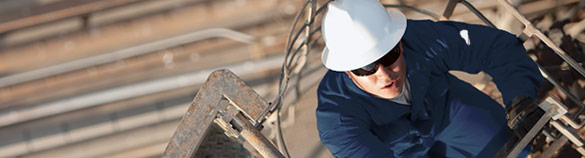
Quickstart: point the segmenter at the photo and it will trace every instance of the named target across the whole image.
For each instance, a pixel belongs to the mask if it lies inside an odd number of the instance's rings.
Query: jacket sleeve
[[[470,73],[476,73],[483,71],[491,75],[494,82],[503,95],[504,104],[508,105],[513,98],[520,95],[528,96],[534,99],[543,81],[543,78],[536,64],[531,58],[527,56],[526,51],[521,42],[516,36],[504,31],[480,25],[467,24],[456,22],[438,22],[434,27],[439,36],[437,40],[438,43],[445,42],[447,47],[446,55],[442,58],[449,70],[458,70]]]
[[[354,109],[353,113],[343,113],[339,106],[333,105],[337,102],[323,102],[324,98],[320,97],[319,106],[316,113],[317,117],[317,124],[321,141],[322,141],[332,154],[336,157],[349,157],[362,158],[373,157],[377,158],[384,157],[393,157],[392,151],[384,145],[378,137],[374,136],[370,130],[370,124],[355,115],[366,111],[361,111],[358,109]]]

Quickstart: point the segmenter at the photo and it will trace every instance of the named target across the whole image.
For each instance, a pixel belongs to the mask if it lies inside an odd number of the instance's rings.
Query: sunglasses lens
[[[378,63],[386,67],[392,65],[400,56],[400,47],[397,45],[385,55],[384,56],[373,63],[365,66],[361,68],[354,70],[350,71],[353,73],[358,76],[367,76],[373,74],[377,71],[378,67]]]
[[[377,63],[373,63],[368,65],[367,65],[361,68],[354,70],[352,70],[352,74],[353,73],[358,76],[365,76],[373,74],[377,71],[378,64]]]
[[[389,66],[393,64],[399,57],[401,53],[400,54],[400,49],[398,46],[394,48],[384,56],[380,59],[376,62],[378,62],[384,66]]]

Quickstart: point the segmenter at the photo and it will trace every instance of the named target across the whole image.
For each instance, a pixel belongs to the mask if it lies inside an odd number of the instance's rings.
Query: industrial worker
[[[488,96],[467,83],[450,74],[449,70],[456,70],[472,73],[483,71],[489,74],[503,95],[503,103],[509,106],[516,99],[533,101],[543,80],[536,65],[528,56],[520,40],[510,33],[489,27],[449,21],[434,22],[427,20],[407,20],[403,14],[394,10],[386,10],[377,0],[338,0],[328,3],[328,10],[323,17],[322,32],[326,47],[322,55],[322,62],[329,70],[322,79],[318,88],[317,124],[321,140],[335,157],[493,157],[504,145],[511,135],[507,117],[510,112]]]

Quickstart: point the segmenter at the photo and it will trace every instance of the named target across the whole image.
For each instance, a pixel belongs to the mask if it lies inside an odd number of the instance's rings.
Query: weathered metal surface
[[[240,111],[236,106],[230,105],[229,101],[225,99],[223,99],[218,103],[220,104],[224,104],[226,105],[221,105],[227,107],[224,109],[220,109],[220,110],[217,117],[214,121],[215,122],[222,128],[223,128],[224,132],[226,135],[231,137],[238,138],[240,134],[232,125],[231,122],[236,116]]]
[[[194,154],[194,158],[254,158],[260,155],[252,152],[245,148],[239,139],[233,139],[225,135],[225,130],[219,127],[218,124],[212,124],[200,146]]]
[[[233,73],[227,70],[218,70],[212,74],[217,74],[221,75],[221,82],[217,82],[212,85],[218,88],[216,92],[221,94],[233,104],[231,105],[236,105],[243,113],[245,115],[251,119],[253,125],[256,126],[257,121],[261,119],[268,113],[268,102],[263,99],[263,98],[247,85]]]
[[[191,105],[182,119],[165,150],[163,157],[170,157],[174,158],[183,157],[191,157],[195,153],[194,149],[197,149],[204,137],[205,133],[217,115],[217,111],[222,107],[217,107],[217,102],[221,99],[221,95],[217,95],[217,88],[212,86],[209,84],[204,84],[199,91]],[[213,73],[208,80],[207,83],[217,82],[218,78],[218,73]]]
[[[263,156],[263,157],[268,158],[284,158],[284,156],[279,151],[267,138],[263,136],[261,132],[254,127],[248,120],[249,120],[242,115],[238,113],[234,119],[233,118],[235,124],[238,124],[234,126],[239,126],[241,136]]]
[[[205,135],[206,130],[209,128],[214,119],[218,117],[219,112],[224,112],[228,105],[223,99],[227,99],[229,103],[238,109],[240,113],[248,118],[252,127],[256,126],[256,122],[268,113],[268,103],[259,95],[234,74],[228,70],[219,70],[212,73],[206,82],[201,88],[197,94],[187,112],[183,117],[180,124],[173,135],[164,152],[163,157],[191,157],[199,146]],[[225,114],[221,115],[224,117],[232,117]]]

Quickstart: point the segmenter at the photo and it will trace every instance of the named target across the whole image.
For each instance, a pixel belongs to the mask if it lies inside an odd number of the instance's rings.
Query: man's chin
[[[395,98],[400,94],[398,93],[392,92],[394,93],[385,93],[381,95],[378,95],[378,97],[386,99],[391,99]]]
[[[392,99],[398,97],[400,94],[402,90],[401,88],[399,89],[398,89],[390,91],[385,92],[381,95],[383,96],[382,98],[388,99]]]

